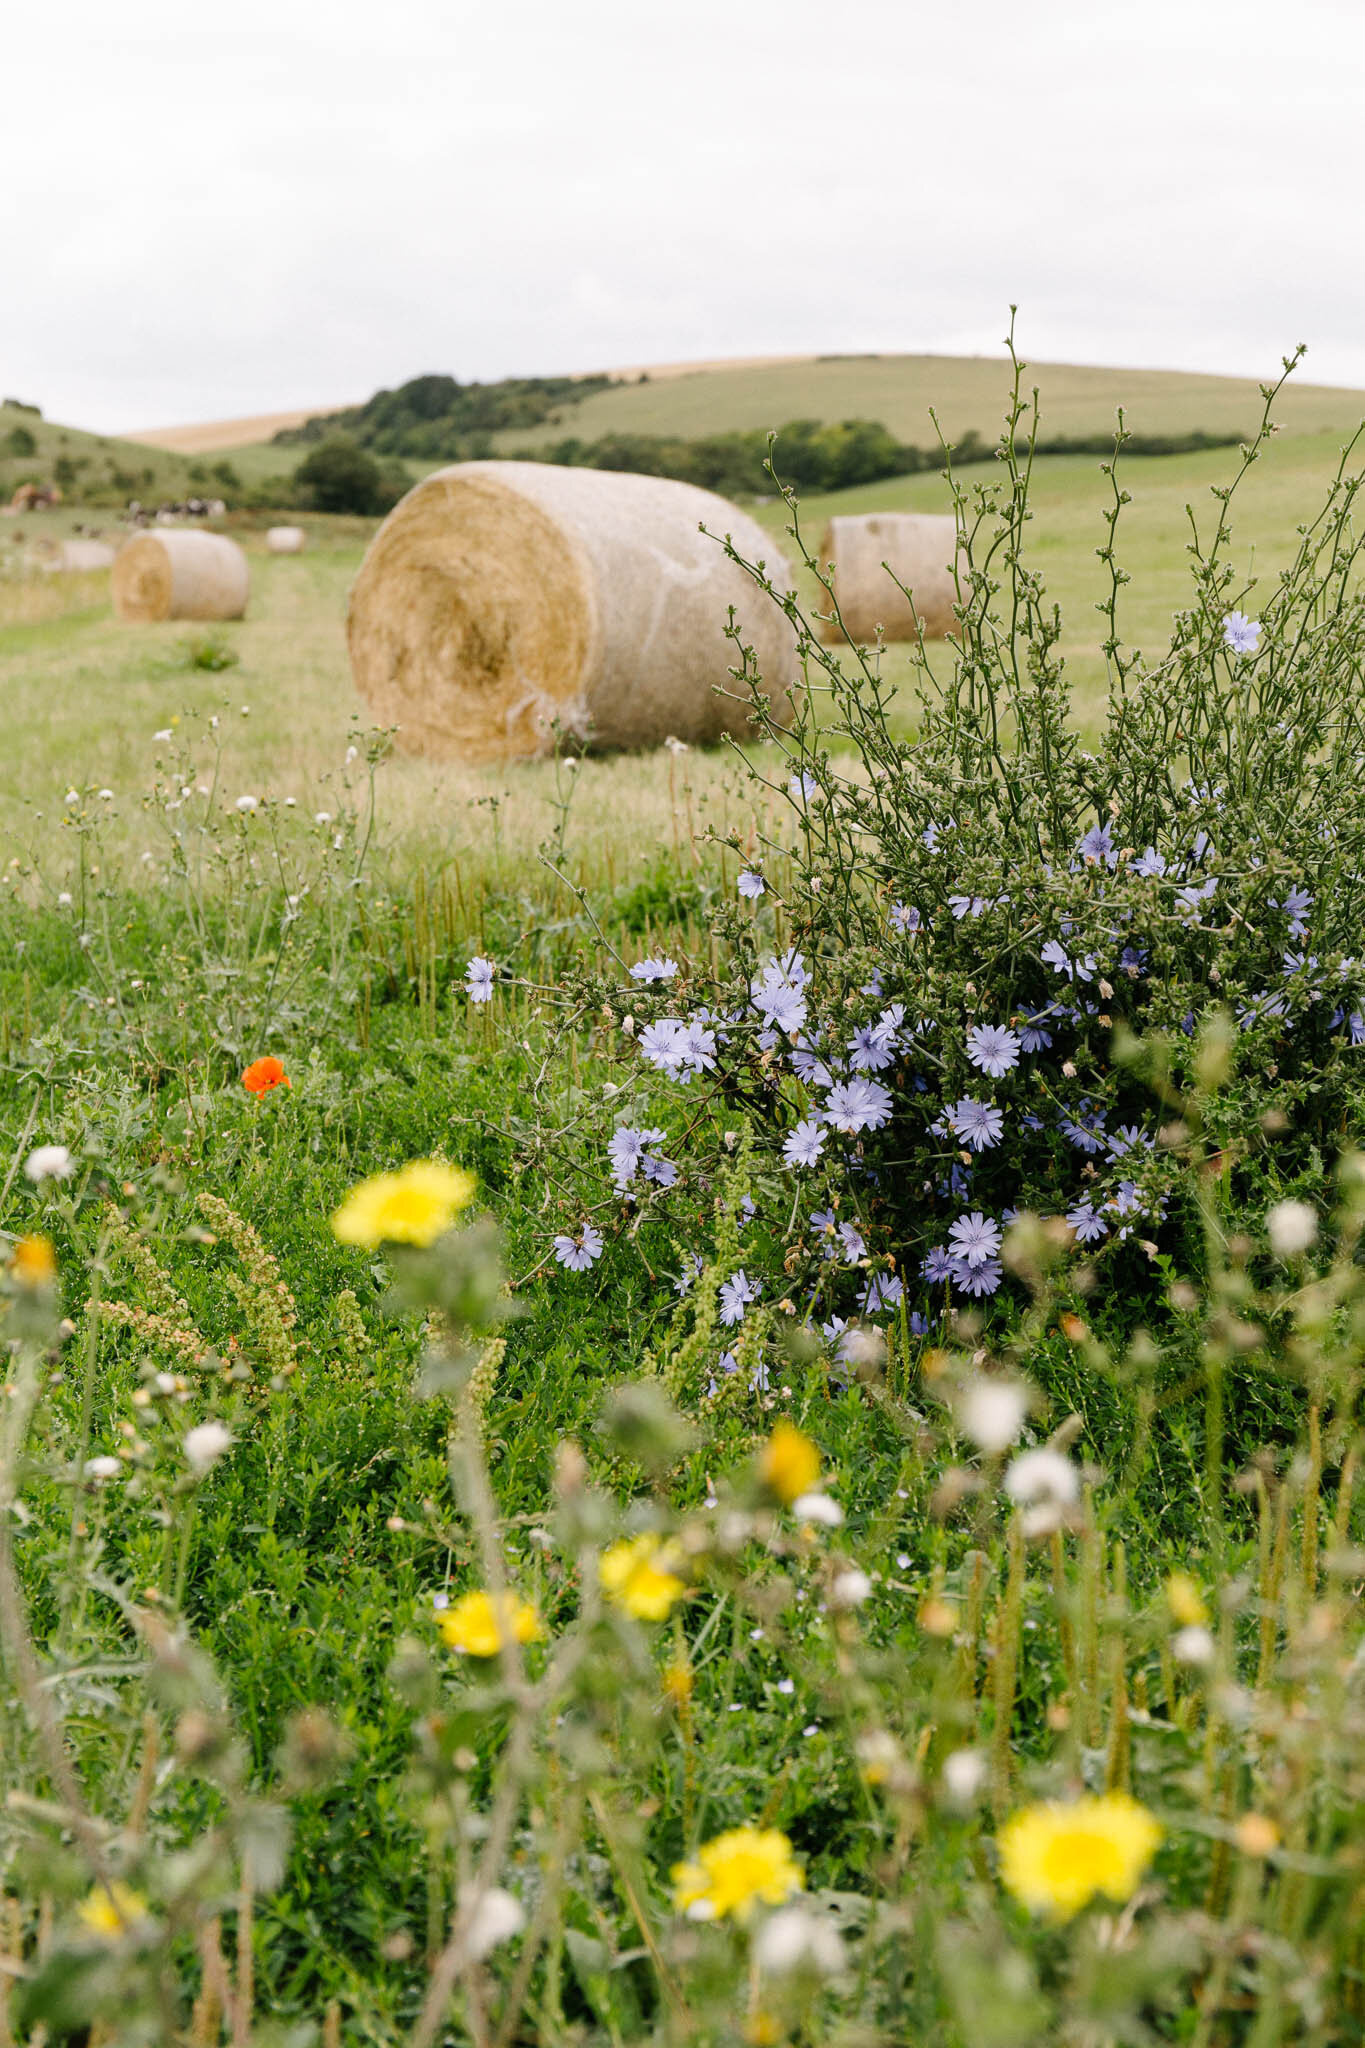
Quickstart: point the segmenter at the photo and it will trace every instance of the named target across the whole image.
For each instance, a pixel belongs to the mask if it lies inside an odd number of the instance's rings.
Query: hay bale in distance
[[[112,595],[116,616],[124,622],[147,623],[168,620],[230,620],[244,616],[249,590],[249,568],[242,548],[225,536],[200,530],[173,528],[141,534],[128,542],[117,555],[112,573]]]
[[[51,566],[62,572],[86,572],[110,569],[116,558],[116,550],[104,542],[88,538],[74,537],[62,542],[55,561]]]
[[[267,550],[273,554],[293,554],[301,552],[306,544],[306,533],[301,527],[290,525],[273,526],[267,530],[265,538]]]
[[[818,557],[822,566],[834,561],[834,594],[847,636],[860,643],[872,643],[879,623],[886,641],[944,637],[958,630],[952,607],[959,600],[953,572],[956,549],[956,524],[952,517],[908,512],[837,516],[829,521],[821,538]],[[842,640],[845,636],[833,621],[821,631],[827,644]],[[913,596],[913,610],[887,568]]]
[[[715,694],[717,684],[739,695],[727,672],[738,657],[724,630],[733,605],[744,641],[754,648],[769,700],[781,712],[796,671],[794,630],[777,606],[699,525],[731,538],[745,559],[764,562],[775,585],[792,588],[790,571],[775,545],[744,513],[710,492],[674,480],[522,462],[478,461],[443,468],[410,491],[375,534],[350,597],[347,633],[356,685],[381,723],[397,725],[402,749],[431,757],[475,762],[553,752],[555,723],[573,743],[627,749],[657,745],[670,735],[697,744],[749,730],[746,704]]]

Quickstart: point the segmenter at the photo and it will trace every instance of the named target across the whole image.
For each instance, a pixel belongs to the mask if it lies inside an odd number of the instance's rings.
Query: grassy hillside
[[[832,421],[856,417],[880,420],[901,439],[930,447],[934,440],[931,406],[950,440],[973,428],[989,442],[998,427],[1008,390],[1008,367],[1002,359],[919,356],[829,357],[721,368],[621,385],[563,409],[538,428],[509,430],[493,437],[500,453],[545,446],[572,434],[588,441],[616,433],[696,437],[716,433],[771,428],[801,417]],[[1144,433],[1251,432],[1261,405],[1255,381],[1186,373],[1036,364],[1028,374],[1040,387],[1045,433],[1077,436],[1108,432],[1121,404],[1131,430]],[[1312,434],[1350,429],[1365,415],[1365,392],[1304,384],[1289,387],[1277,410],[1286,434]],[[264,443],[232,450],[232,462],[252,482],[292,468],[298,451]]]
[[[200,466],[200,459],[140,445],[117,437],[97,435],[50,422],[20,406],[0,405],[0,503],[8,503],[17,484],[26,479],[51,482],[60,459],[75,465],[76,477],[63,494],[69,500],[88,502],[93,495],[108,496],[111,491],[152,500],[181,499],[201,488],[210,493],[221,488],[211,478],[199,485],[190,472]],[[17,433],[31,436],[35,445],[33,454],[12,452],[11,437]],[[211,472],[215,456],[202,457],[202,465]]]

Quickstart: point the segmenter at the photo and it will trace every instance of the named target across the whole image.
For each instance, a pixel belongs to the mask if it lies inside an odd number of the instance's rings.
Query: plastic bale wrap
[[[305,547],[307,538],[303,528],[291,525],[269,527],[265,536],[266,547],[269,553],[286,555],[300,553]]]

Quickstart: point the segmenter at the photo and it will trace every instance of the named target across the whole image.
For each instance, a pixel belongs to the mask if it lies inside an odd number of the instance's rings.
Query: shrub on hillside
[[[331,513],[346,513],[372,516],[387,512],[407,488],[406,474],[381,465],[349,437],[337,434],[310,452],[296,468],[293,479],[295,499],[301,508]]]
[[[5,440],[5,451],[11,458],[26,459],[33,457],[37,452],[37,441],[30,429],[20,423],[12,428]]]

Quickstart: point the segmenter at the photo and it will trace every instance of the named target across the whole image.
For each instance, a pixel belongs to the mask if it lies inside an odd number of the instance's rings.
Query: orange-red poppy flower
[[[258,1097],[262,1097],[280,1085],[291,1086],[281,1061],[273,1056],[265,1056],[251,1063],[242,1074],[242,1084],[247,1091]]]

